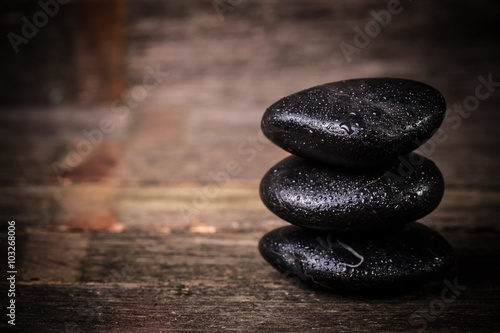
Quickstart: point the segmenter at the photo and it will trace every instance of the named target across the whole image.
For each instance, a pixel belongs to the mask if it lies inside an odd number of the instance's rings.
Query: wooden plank
[[[248,232],[264,232],[287,223],[269,212],[258,196],[258,180],[244,181],[236,179],[228,182],[215,191],[210,185],[200,186],[198,182],[167,182],[162,185],[148,186],[121,186],[80,184],[67,187],[45,186],[20,188],[10,187],[0,187],[0,215],[7,219],[17,215],[20,224],[27,226],[32,225],[57,227],[67,225],[67,229],[112,230],[114,223],[101,223],[101,229],[98,223],[91,222],[85,227],[80,221],[72,227],[69,219],[64,218],[65,205],[73,208],[82,222],[84,217],[81,213],[85,210],[92,211],[96,214],[100,211],[110,211],[121,226],[127,230],[168,232],[185,231],[197,223],[213,227],[219,232],[233,232],[242,234]],[[447,189],[439,207],[420,221],[439,230],[498,230],[499,211],[497,205],[500,199],[500,192],[492,190]],[[208,197],[203,194],[207,191],[212,194]]]
[[[125,233],[120,234],[94,235],[89,248],[90,252],[84,265],[83,285],[42,285],[24,284],[20,286],[19,306],[21,326],[28,332],[45,323],[50,323],[50,332],[68,328],[102,332],[135,331],[156,332],[256,331],[298,332],[315,331],[321,332],[344,331],[372,332],[378,330],[386,332],[413,331],[423,327],[425,320],[413,314],[422,309],[433,319],[427,322],[429,330],[440,332],[481,332],[499,330],[500,324],[497,314],[500,297],[500,267],[494,263],[499,261],[498,233],[444,232],[444,236],[449,239],[456,251],[457,263],[447,279],[466,286],[454,301],[441,306],[439,302],[441,292],[447,285],[440,280],[415,291],[401,295],[385,295],[377,297],[340,295],[305,288],[300,282],[280,275],[264,262],[253,243],[234,239],[234,235],[198,235],[189,233],[172,235]],[[253,234],[246,239],[257,241],[257,234]],[[57,306],[58,312],[48,310],[51,306]]]
[[[20,244],[23,251],[23,258],[19,270],[19,282],[26,282],[43,284],[54,283],[78,283],[81,276],[81,265],[83,260],[87,254],[87,249],[90,238],[90,234],[78,233],[49,232],[37,229],[31,228],[27,230],[27,235],[23,241],[24,244]]]
[[[188,296],[182,293],[183,288],[159,286],[77,286],[58,285],[54,286],[24,286],[22,294],[30,294],[33,300],[19,305],[32,311],[22,313],[19,320],[29,325],[19,325],[27,332],[36,332],[42,324],[48,332],[73,331],[112,332],[309,332],[340,332],[344,331],[367,332],[379,331],[388,332],[411,332],[423,328],[425,324],[417,324],[409,319],[415,311],[428,308],[436,295],[422,295],[372,300],[361,298],[306,292],[287,292],[279,289],[259,288],[259,293],[239,289],[236,295],[219,294],[221,289],[201,287]],[[493,332],[499,329],[495,303],[499,298],[492,295],[491,289],[476,289],[472,291],[468,290],[454,302],[446,306],[441,314],[427,324],[428,330],[434,332]],[[59,312],[47,311],[49,306],[57,306]],[[435,288],[435,293],[439,294],[444,285]]]
[[[71,231],[75,230],[92,231],[119,232],[123,229],[123,225],[117,221],[115,216],[113,198],[115,191],[113,187],[100,184],[82,184],[63,188],[54,194],[55,207],[52,218],[44,227],[61,231]]]
[[[117,210],[121,221],[131,230],[147,230],[151,228],[169,227],[170,231],[185,230],[193,222],[200,221],[217,229],[222,232],[264,232],[287,223],[271,213],[261,201],[258,192],[258,181],[247,182],[244,187],[239,184],[239,180],[233,180],[215,190],[210,182],[203,186],[188,184],[184,186],[136,186],[122,187],[117,202]],[[420,220],[426,224],[437,229],[482,230],[498,230],[498,222],[500,215],[497,204],[500,200],[500,192],[494,191],[457,189],[446,189],[444,197],[439,207],[434,212]]]

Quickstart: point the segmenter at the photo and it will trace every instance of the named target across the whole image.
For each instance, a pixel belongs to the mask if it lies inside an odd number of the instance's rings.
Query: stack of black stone
[[[260,240],[259,249],[262,256],[276,269],[287,276],[299,278],[307,284],[340,292],[365,292],[398,291],[412,288],[444,276],[451,267],[454,259],[451,247],[438,233],[414,221],[427,215],[439,205],[444,192],[444,182],[440,171],[431,160],[412,152],[430,138],[443,121],[446,105],[443,96],[435,89],[423,83],[404,79],[373,78],[341,81],[317,86],[283,98],[267,109],[262,120],[262,131],[272,142],[293,154],[278,163],[265,174],[260,185],[261,199],[271,212],[293,224],[270,231]]]

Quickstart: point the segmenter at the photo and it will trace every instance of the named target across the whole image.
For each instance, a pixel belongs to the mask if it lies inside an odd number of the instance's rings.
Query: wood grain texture
[[[496,89],[457,125],[454,121],[442,124],[447,138],[426,143],[424,152],[442,171],[447,188],[440,207],[420,221],[441,233],[452,244],[457,261],[446,279],[467,287],[452,295],[446,282],[437,281],[402,295],[364,296],[340,295],[308,289],[300,281],[278,273],[261,258],[256,246],[263,233],[287,224],[266,210],[258,195],[259,180],[270,167],[289,154],[258,137],[263,111],[277,99],[314,85],[357,77],[400,77],[423,81],[442,91],[448,104],[448,117],[457,116],[453,108],[475,93],[479,75],[500,81],[497,19],[500,9],[493,1],[448,3],[425,0],[402,3],[405,9],[348,63],[339,48],[340,42],[353,43],[356,26],[363,28],[371,19],[370,11],[387,9],[387,1],[290,1],[285,4],[277,0],[243,1],[220,20],[211,1],[127,0],[128,16],[125,21],[128,94],[143,84],[149,68],[158,69],[165,76],[143,99],[131,100],[124,118],[107,104],[100,107],[0,107],[0,218],[17,222],[18,267],[17,330],[23,332],[419,332],[500,332],[500,244],[499,122],[500,89]],[[51,163],[67,161],[69,148],[87,139],[81,131],[98,129],[105,116],[116,126],[74,171],[72,182],[58,182]],[[63,70],[55,65],[62,56],[51,58],[58,45],[47,43],[47,36],[56,30],[63,15],[43,30],[18,57],[34,63],[39,54],[54,61],[39,61],[44,68],[32,72],[21,69],[18,60],[6,72],[22,81],[41,72],[55,75]],[[16,99],[29,95],[47,97],[53,83],[32,91],[37,81],[16,93]],[[99,39],[99,51],[93,56],[90,47],[83,56],[92,57],[107,49],[104,40]],[[5,263],[3,229],[0,235],[2,268]],[[101,92],[108,99],[118,85],[114,84]],[[442,291],[449,297],[456,296],[452,303],[441,303]],[[111,73],[119,67],[110,54]],[[7,326],[3,310],[0,331]],[[88,40],[78,42],[84,48]]]
[[[82,266],[83,274],[79,284],[43,283],[23,283],[20,287],[20,320],[34,331],[37,326],[50,322],[50,333],[69,328],[102,332],[212,331],[258,332],[349,331],[371,332],[377,330],[388,332],[412,331],[424,326],[412,316],[423,308],[434,320],[428,322],[429,331],[458,332],[497,331],[500,327],[495,309],[500,297],[498,286],[500,282],[498,262],[500,250],[496,233],[442,232],[456,250],[457,262],[447,278],[452,284],[456,278],[458,284],[466,286],[454,301],[441,307],[438,300],[446,284],[439,280],[411,293],[375,297],[339,295],[308,289],[300,281],[279,274],[261,259],[255,246],[260,233],[241,235],[229,233],[202,236],[188,233],[167,234],[127,232],[121,234],[93,235],[89,245],[89,253]],[[57,306],[58,312],[50,311],[50,306]]]

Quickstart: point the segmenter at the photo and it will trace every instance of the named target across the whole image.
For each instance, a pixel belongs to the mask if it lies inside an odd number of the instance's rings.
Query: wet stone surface
[[[444,118],[446,106],[443,96],[435,89],[423,83],[404,79],[382,78],[348,80],[330,83],[304,90],[281,99],[267,109],[262,119],[261,126],[264,133],[275,144],[295,155],[339,166],[359,168],[383,164],[396,158],[411,152],[432,136],[433,132],[439,127]]]
[[[413,153],[395,160],[390,166],[362,170],[341,168],[300,158],[295,156],[289,156],[272,167],[264,176],[260,185],[261,199],[271,212],[293,224],[314,229],[324,229],[341,232],[366,230],[384,228],[414,221],[425,216],[438,206],[444,193],[444,183],[441,173],[432,161],[417,154]]]
[[[264,235],[259,244],[259,250],[264,259],[280,272],[289,277],[298,278],[308,285],[338,292],[394,292],[408,290],[444,276],[451,267],[454,260],[453,252],[447,241],[434,231],[418,223],[411,223],[388,230],[382,230],[375,232],[351,234],[341,233],[328,233],[305,229],[295,226],[287,226],[276,229]]]

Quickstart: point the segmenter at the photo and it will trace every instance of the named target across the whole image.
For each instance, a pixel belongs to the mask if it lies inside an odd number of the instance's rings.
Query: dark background
[[[15,52],[8,38],[10,32],[22,36],[23,16],[31,22],[41,9],[38,1],[3,1],[0,5],[0,152],[0,212],[4,236],[7,220],[17,220],[18,327],[24,331],[69,331],[260,331],[412,331],[422,326],[411,326],[410,315],[437,299],[445,285],[440,280],[409,294],[388,298],[349,297],[312,291],[272,270],[259,256],[256,242],[265,232],[285,224],[262,206],[257,191],[260,177],[287,153],[258,137],[262,112],[281,97],[321,83],[361,77],[401,77],[423,81],[441,90],[448,104],[448,121],[458,116],[453,107],[474,94],[480,76],[500,82],[499,5],[494,1],[401,1],[402,12],[391,16],[391,22],[347,61],[339,45],[343,42],[354,46],[355,26],[363,30],[374,19],[370,12],[386,10],[388,1],[216,1],[168,1],[146,0],[69,1]],[[420,222],[440,231],[455,249],[457,262],[447,279],[469,286],[457,299],[427,321],[428,331],[498,331],[499,284],[498,205],[500,200],[499,113],[500,91],[496,90],[458,123],[447,121],[441,127],[447,138],[427,145],[424,153],[441,168],[448,187],[440,207]],[[147,92],[142,85],[152,70],[162,75]],[[234,174],[229,174],[228,163],[239,166]],[[83,132],[95,134],[93,143]]]

